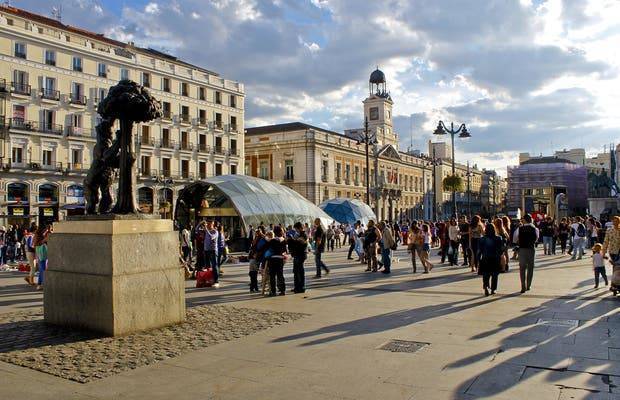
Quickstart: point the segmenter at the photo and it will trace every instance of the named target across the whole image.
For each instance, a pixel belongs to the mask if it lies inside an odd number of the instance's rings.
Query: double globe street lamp
[[[450,128],[447,128],[443,121],[439,121],[438,125],[436,129],[433,134],[437,135],[441,135],[450,134],[451,138],[452,164],[452,176],[455,177],[456,176],[455,169],[455,155],[454,138],[458,133],[458,137],[464,139],[470,138],[471,136],[466,127],[464,123],[460,125],[456,130],[454,127],[454,123],[450,123]],[[452,190],[452,198],[453,212],[455,217],[458,216],[456,200],[456,190]]]

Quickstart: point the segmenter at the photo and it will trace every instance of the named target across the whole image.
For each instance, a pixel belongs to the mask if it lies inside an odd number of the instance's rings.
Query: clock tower
[[[379,145],[391,144],[398,150],[398,135],[393,131],[392,112],[393,102],[387,89],[387,85],[384,73],[377,68],[370,76],[369,83],[369,97],[363,101],[364,107],[364,115],[368,123],[370,133],[375,136]]]

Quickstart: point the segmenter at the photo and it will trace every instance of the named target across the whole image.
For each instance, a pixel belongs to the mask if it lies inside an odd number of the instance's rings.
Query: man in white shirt
[[[581,259],[583,255],[587,237],[587,229],[581,217],[576,217],[576,221],[571,225],[571,230],[573,241],[573,251],[572,260]]]

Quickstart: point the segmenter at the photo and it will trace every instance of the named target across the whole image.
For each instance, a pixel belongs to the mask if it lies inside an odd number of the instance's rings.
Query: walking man
[[[348,258],[347,256],[348,261],[353,259],[352,254],[355,248],[358,235],[359,223],[355,223],[353,227],[350,227],[349,231],[347,232],[349,245]]]
[[[206,228],[204,242],[204,255],[206,268],[211,268],[213,272],[214,283],[212,287],[219,288],[219,273],[218,254],[220,250],[225,247],[223,236],[219,232],[214,226],[214,221],[210,220],[206,224]]]
[[[305,280],[304,263],[307,257],[307,237],[304,231],[303,225],[299,221],[294,224],[295,233],[287,239],[288,248],[293,258],[293,264],[294,284],[293,293],[305,293]]]
[[[538,240],[539,235],[539,231],[532,223],[532,218],[530,214],[526,214],[523,218],[522,225],[517,228],[515,232],[515,236],[514,240],[519,246],[518,254],[520,272],[521,292],[529,291],[531,286],[533,276],[535,259],[535,245]]]
[[[315,254],[316,274],[315,278],[321,278],[322,269],[328,275],[330,271],[321,258],[326,246],[326,235],[321,225],[321,220],[317,217],[314,222],[315,228],[314,236],[313,237],[315,245]]]

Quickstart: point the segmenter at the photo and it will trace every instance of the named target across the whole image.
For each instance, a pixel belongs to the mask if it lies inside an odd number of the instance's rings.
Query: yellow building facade
[[[0,6],[0,200],[0,213],[7,223],[22,223],[31,220],[50,221],[83,211],[83,180],[91,162],[98,116],[96,106],[106,95],[108,89],[122,79],[133,80],[148,88],[162,104],[163,118],[147,124],[137,124],[135,134],[138,163],[138,203],[141,211],[171,217],[176,194],[187,182],[212,176],[239,172],[243,165],[244,97],[244,84],[222,78],[219,74],[190,64],[164,53],[109,39],[104,36],[66,25],[56,20],[7,6]]]

